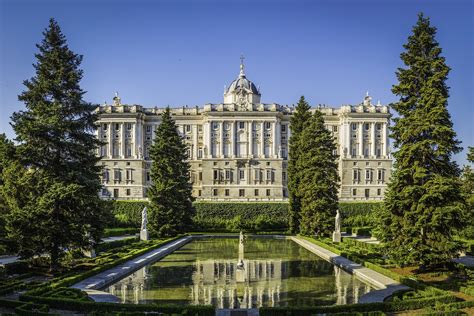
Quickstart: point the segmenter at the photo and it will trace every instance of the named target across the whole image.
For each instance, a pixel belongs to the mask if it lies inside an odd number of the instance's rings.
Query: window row
[[[124,170],[118,168],[114,168],[112,174],[114,179],[110,179],[111,173],[112,172],[108,169],[104,169],[102,173],[102,182],[105,183],[110,183],[108,182],[112,180],[115,184],[123,182],[122,181],[122,175],[125,174],[125,179],[126,183],[132,183],[133,181],[133,169],[129,168],[125,169],[125,171],[122,171]]]
[[[365,169],[365,178],[366,182],[372,182],[374,179],[374,169]],[[381,183],[385,182],[385,169],[377,169],[377,181]],[[361,175],[361,170],[359,169],[353,169],[353,182],[359,182],[362,180]]]
[[[355,197],[359,196],[362,192],[363,193],[363,197],[368,198],[372,196],[374,196],[374,192],[375,194],[375,196],[381,196],[382,194],[382,189],[380,188],[372,189],[372,190],[368,188],[364,189],[352,188],[352,196]]]

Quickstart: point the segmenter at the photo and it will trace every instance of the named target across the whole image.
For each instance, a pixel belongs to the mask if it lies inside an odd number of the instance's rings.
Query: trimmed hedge
[[[32,302],[39,304],[45,304],[53,308],[76,311],[83,312],[156,312],[168,314],[177,313],[183,313],[185,310],[189,316],[215,316],[215,307],[207,305],[197,306],[162,305],[152,304],[127,304],[105,303],[100,303],[96,302],[75,300],[73,299],[61,298],[43,297],[27,295],[23,295],[19,297],[21,301]]]
[[[138,233],[139,233],[139,229],[135,228],[131,227],[133,228],[127,227],[129,228],[107,228],[105,229],[102,237],[106,238],[107,237],[114,237],[128,235],[134,235]]]
[[[110,242],[104,242],[99,244],[95,247],[95,251],[98,253],[104,252],[114,248],[122,247],[128,245],[138,242],[140,240],[136,237],[131,237],[125,239],[112,241]]]
[[[200,231],[237,231],[241,229],[254,230],[284,230],[288,228],[288,202],[194,202],[194,206],[196,210],[196,214],[194,218],[195,226],[195,230]],[[373,225],[373,212],[374,208],[380,206],[382,202],[342,202],[338,204],[341,210],[344,226],[353,227],[364,227]],[[133,227],[138,229],[141,224],[141,213],[144,207],[148,205],[148,201],[120,201],[112,202],[113,213],[115,218],[113,222],[109,224],[109,227]]]
[[[437,303],[442,303],[444,304],[456,302],[456,297],[450,295],[407,300],[396,302],[371,303],[365,304],[334,305],[328,306],[304,307],[263,307],[259,309],[260,316],[311,316],[315,314],[331,313],[338,313],[359,312],[363,313],[370,312],[394,312],[418,309],[433,306]]]

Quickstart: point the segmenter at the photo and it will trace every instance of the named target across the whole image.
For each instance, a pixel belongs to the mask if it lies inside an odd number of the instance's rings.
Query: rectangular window
[[[245,122],[241,121],[239,123],[239,129],[244,129],[245,127]]]
[[[269,122],[265,122],[265,127],[267,130],[271,128],[271,123]]]
[[[146,133],[151,133],[151,127],[152,126],[148,125],[146,127]]]
[[[200,190],[198,190],[198,196],[201,196],[202,195],[202,191]]]
[[[229,196],[229,192],[230,194],[229,190],[230,189],[225,189],[225,196]]]
[[[151,180],[150,173],[148,170],[146,173],[146,181],[150,181]]]
[[[200,148],[198,150],[198,158],[202,158],[203,154],[203,150],[204,149]]]
[[[185,125],[186,127],[186,132],[191,132],[191,125]]]
[[[115,129],[117,132],[120,128],[120,126],[117,122],[115,125]]]
[[[383,182],[384,182],[385,174],[385,170],[383,169],[378,169],[378,181]]]
[[[212,124],[212,128],[215,130],[216,130],[220,127],[219,126],[218,122],[213,122]]]
[[[370,189],[365,189],[365,198],[369,198],[370,194]]]
[[[270,189],[266,189],[266,196],[270,196],[271,190]]]
[[[373,179],[373,171],[370,169],[366,169],[366,181],[372,181]]]
[[[114,181],[120,182],[121,180],[121,173],[120,169],[115,169],[114,172]]]
[[[272,170],[266,170],[266,179],[267,181],[271,181],[272,179]]]
[[[353,169],[353,181],[355,182],[359,182],[360,180],[360,170],[358,169]]]
[[[239,178],[240,180],[244,180],[245,178],[245,171],[243,170],[239,170]]]
[[[377,195],[379,195],[380,197],[381,193],[381,189],[379,189],[381,188],[377,189]]]
[[[364,124],[364,129],[367,131],[369,131],[370,125],[367,123]]]
[[[259,189],[255,189],[254,191],[254,195],[257,196],[259,195]]]
[[[102,124],[102,127],[104,131],[107,131],[107,128],[108,124]]]
[[[213,179],[215,180],[219,180],[219,171],[215,169],[214,171],[213,169]]]
[[[230,180],[231,178],[231,170],[225,170],[225,180]]]
[[[113,192],[114,192],[113,195],[114,198],[118,198],[119,196],[119,189],[114,189]]]
[[[351,123],[351,127],[353,131],[356,131],[357,129],[357,124],[355,123]]]
[[[377,122],[376,127],[377,130],[381,130],[381,125],[382,124],[378,123]]]
[[[260,171],[259,169],[255,169],[255,180],[258,181],[260,180]]]
[[[132,128],[132,124],[131,123],[127,123],[127,130],[131,130]]]
[[[282,125],[281,126],[281,130],[282,132],[286,132],[287,128],[286,130],[286,126],[288,125],[284,124]]]
[[[217,196],[218,194],[218,190],[217,189],[213,189],[213,196]]]
[[[337,132],[338,130],[338,126],[333,126],[333,132]]]
[[[198,125],[198,132],[202,132],[203,130],[203,129],[202,125]]]
[[[239,197],[244,197],[245,195],[245,189],[239,189]]]
[[[287,181],[287,174],[284,170],[282,173],[282,179],[283,181]]]
[[[357,190],[358,189],[354,188],[352,190],[352,195],[355,196],[357,195]]]
[[[287,190],[285,189],[282,190],[283,196],[283,197],[287,197],[288,195]]]
[[[198,178],[200,182],[201,180],[202,182],[202,172],[199,172]]]
[[[126,195],[129,196],[130,196],[131,192],[131,190],[130,189],[126,189]]]

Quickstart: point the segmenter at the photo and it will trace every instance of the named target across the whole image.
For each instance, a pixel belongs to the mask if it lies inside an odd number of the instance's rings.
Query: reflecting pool
[[[211,304],[219,308],[252,308],[266,306],[288,306],[345,304],[356,303],[361,296],[370,291],[372,287],[339,268],[324,260],[290,240],[270,238],[247,238],[243,246],[239,246],[239,238],[210,238],[194,240],[164,258],[141,269],[104,289],[120,298],[122,302],[142,304],[149,303],[200,304]]]

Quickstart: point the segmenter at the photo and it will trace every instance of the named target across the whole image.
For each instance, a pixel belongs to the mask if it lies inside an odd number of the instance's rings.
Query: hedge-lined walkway
[[[165,245],[112,268],[97,274],[73,285],[72,287],[87,292],[92,299],[97,302],[110,302],[114,301],[110,294],[97,290],[117,280],[121,279],[127,275],[153,261],[155,261],[167,255],[192,240],[192,236],[185,236],[171,243]]]
[[[397,282],[396,281],[373,270],[365,267],[350,260],[334,253],[300,237],[293,237],[292,235],[291,239],[303,247],[314,253],[320,257],[338,266],[373,285],[377,290],[369,292],[360,298],[359,303],[371,303],[382,302],[394,293],[399,291],[411,289],[410,288]]]

